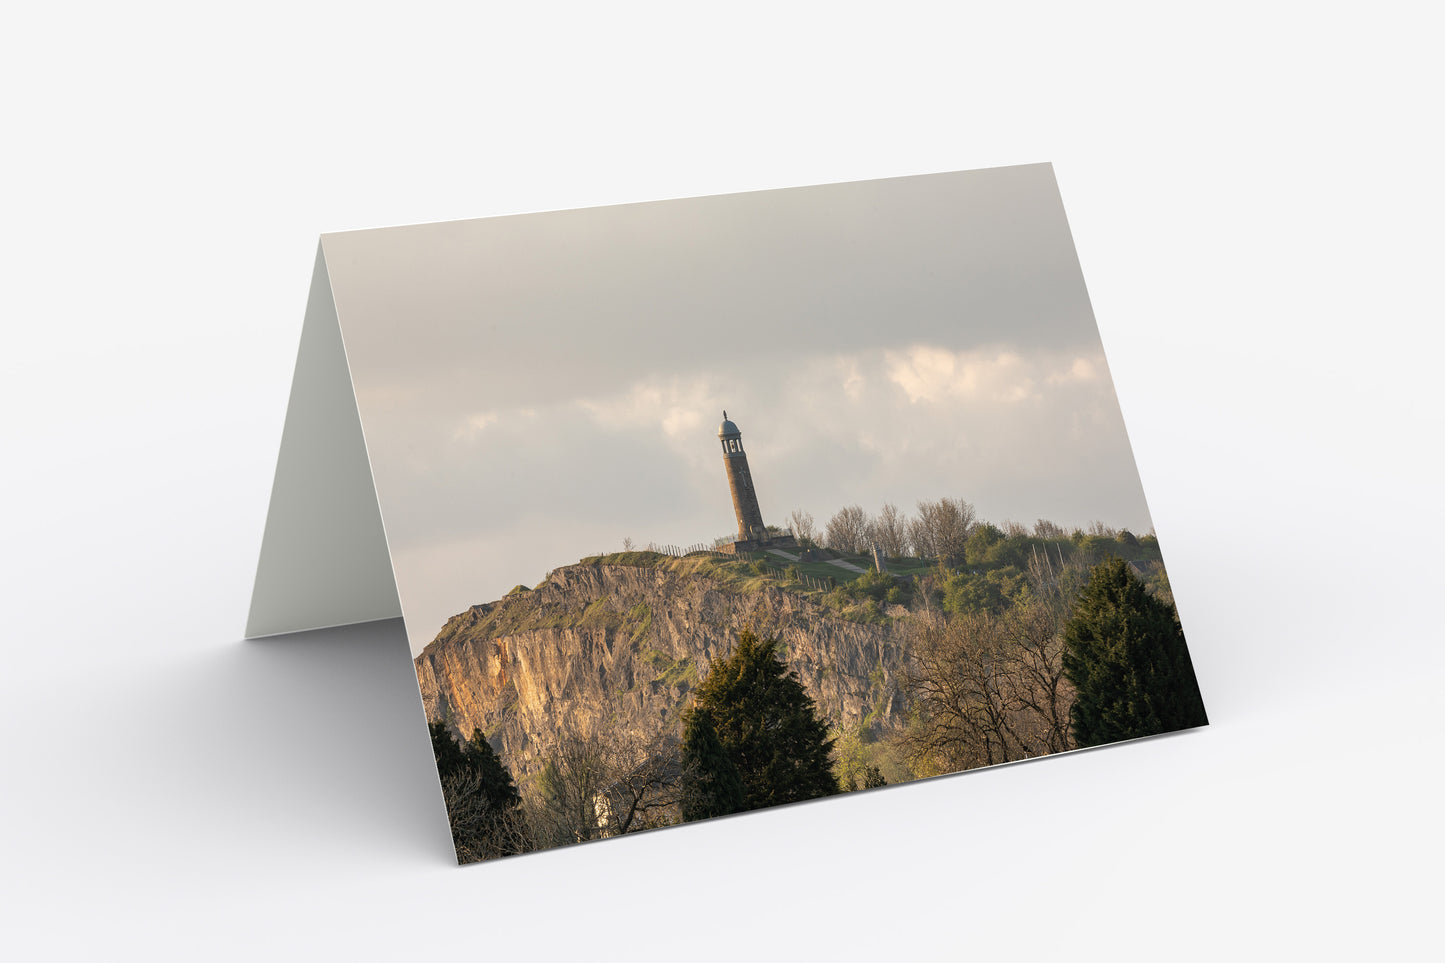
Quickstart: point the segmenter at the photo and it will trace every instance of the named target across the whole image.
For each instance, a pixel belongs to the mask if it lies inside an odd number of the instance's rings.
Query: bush
[[[848,584],[848,592],[851,598],[861,601],[866,599],[881,600],[890,588],[897,584],[895,580],[891,575],[870,570]]]
[[[1013,603],[1015,597],[1025,590],[1027,580],[1016,567],[1009,566],[978,574],[961,573],[952,577],[945,583],[942,601],[943,608],[951,614],[980,613],[1000,614]]]
[[[964,555],[967,563],[971,565],[982,565],[987,564],[989,551],[994,545],[1004,540],[1005,536],[1001,530],[990,523],[982,523],[976,526],[966,542]]]

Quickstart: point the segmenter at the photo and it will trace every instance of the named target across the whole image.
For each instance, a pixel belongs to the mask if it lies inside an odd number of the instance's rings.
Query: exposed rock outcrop
[[[414,660],[428,719],[447,719],[464,734],[480,728],[520,780],[536,773],[560,730],[626,731],[645,738],[664,730],[680,731],[680,712],[714,660],[729,654],[743,628],[779,640],[784,655],[830,724],[888,729],[900,723],[903,705],[896,686],[902,635],[900,623],[868,624],[846,620],[809,598],[765,583],[739,587],[711,576],[700,561],[671,559],[650,565],[580,564],[558,569],[533,591],[515,590],[502,600],[474,607],[450,619],[433,642]]]

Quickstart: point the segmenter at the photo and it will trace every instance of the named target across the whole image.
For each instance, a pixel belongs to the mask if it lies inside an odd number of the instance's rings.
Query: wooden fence
[[[810,590],[829,591],[837,586],[836,579],[826,576],[818,577],[799,572],[796,579]],[[786,567],[779,566],[773,563],[764,561],[751,563],[762,566],[764,573],[781,581],[789,578]]]
[[[696,543],[685,547],[669,544],[659,545],[655,543],[649,543],[646,550],[678,558],[697,553],[704,553],[714,556],[724,556],[724,553],[718,552],[710,545],[706,543]]]

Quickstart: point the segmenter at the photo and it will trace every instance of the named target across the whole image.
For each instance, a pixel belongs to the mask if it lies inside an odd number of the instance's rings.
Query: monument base
[[[724,554],[738,555],[770,549],[790,550],[798,550],[799,546],[794,536],[789,534],[772,537],[738,539],[730,543],[719,546],[716,550]]]

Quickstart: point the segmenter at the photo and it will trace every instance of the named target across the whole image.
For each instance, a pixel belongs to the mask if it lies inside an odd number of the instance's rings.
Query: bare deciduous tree
[[[871,520],[868,515],[860,506],[852,505],[839,510],[828,522],[825,533],[827,547],[832,550],[850,553],[862,552],[866,549],[871,527]]]
[[[1051,521],[1043,519],[1038,519],[1033,528],[1033,533],[1035,537],[1045,539],[1056,539],[1066,537],[1066,532],[1059,526]]]
[[[983,613],[969,613],[947,621],[941,618],[915,620],[907,667],[902,677],[902,689],[911,702],[916,717],[904,738],[904,748],[915,770],[926,773],[952,772],[1016,759],[1008,729],[1010,710],[1006,688],[1002,683],[1004,643],[997,621]]]
[[[600,825],[604,835],[618,835],[681,822],[679,807],[682,791],[680,745],[676,739],[663,735],[644,740],[630,734],[621,734],[609,747],[612,781],[604,787],[597,804]]]
[[[907,520],[895,505],[886,502],[874,523],[873,534],[881,552],[892,559],[907,555],[908,545]]]
[[[1073,689],[1062,673],[1062,628],[1066,619],[1046,605],[1035,603],[1016,606],[1005,615],[1004,632],[1012,645],[1011,666],[1018,711],[1017,732],[1022,750],[1030,756],[1060,752],[1071,747],[1069,732],[1069,707],[1073,699]]]
[[[528,807],[533,830],[546,847],[598,839],[601,834],[595,801],[602,788],[610,781],[605,771],[602,742],[592,734],[563,733],[553,748],[536,782],[538,794],[534,805]]]
[[[1063,630],[1074,598],[1087,580],[1087,570],[1079,564],[1056,564],[1036,552],[1030,563],[1030,594],[1000,616],[972,612],[947,621],[936,613],[926,613],[916,621],[901,687],[912,703],[914,720],[901,742],[911,764],[921,773],[941,773],[1058,752],[1071,748],[1068,713],[1074,694],[1062,671]]]
[[[795,538],[800,542],[805,542],[816,544],[817,534],[813,517],[810,513],[800,510],[794,510],[789,517],[789,523]]]
[[[922,518],[912,518],[906,523],[911,554],[916,557],[925,559],[937,557],[938,553],[932,533]]]
[[[916,555],[923,558],[941,558],[952,565],[963,561],[966,542],[976,523],[976,513],[973,505],[961,499],[953,499],[944,497],[934,502],[922,501],[918,503],[918,518],[909,523],[909,533]]]
[[[465,769],[442,776],[442,788],[458,860],[465,863],[528,852],[537,848],[524,812],[514,808],[500,810],[490,802],[483,786],[483,775],[476,769]]]
[[[545,845],[561,845],[646,829],[678,821],[677,810],[680,797],[680,762],[676,738],[663,733],[647,738],[625,731],[602,734],[594,730],[566,732],[559,737],[538,780],[535,795],[524,802],[533,835]]]

